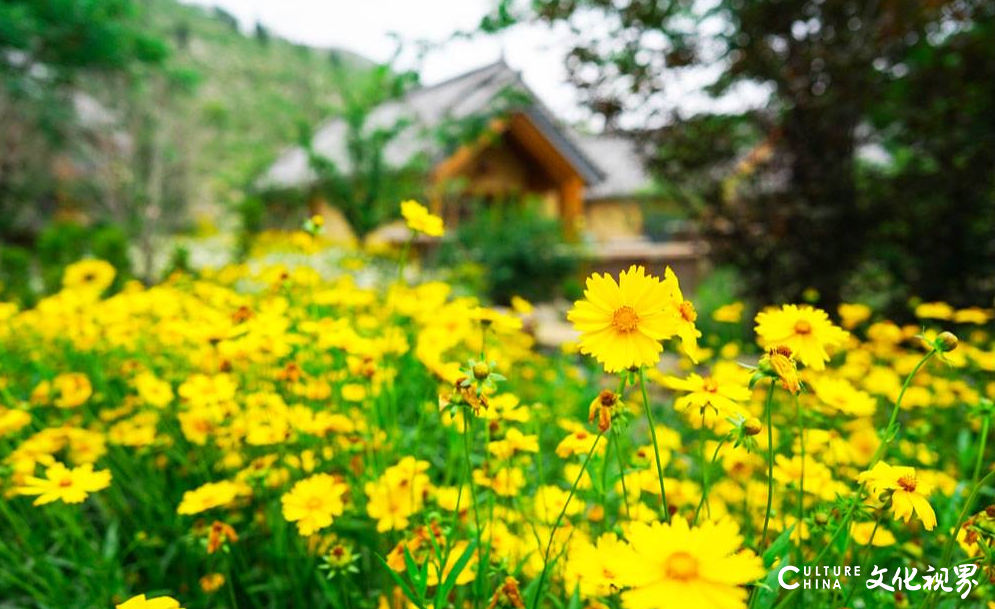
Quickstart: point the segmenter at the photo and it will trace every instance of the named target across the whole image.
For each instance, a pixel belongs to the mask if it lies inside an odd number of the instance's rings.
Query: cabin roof
[[[650,183],[633,146],[619,136],[579,136],[558,121],[553,114],[524,83],[519,74],[501,60],[431,86],[417,88],[398,99],[384,102],[370,112],[365,128],[370,130],[391,128],[402,123],[408,123],[383,149],[383,158],[388,167],[401,168],[418,156],[423,156],[433,163],[441,162],[445,154],[440,145],[428,132],[448,120],[460,120],[487,113],[500,95],[509,90],[524,93],[529,101],[520,111],[568,162],[587,185],[589,192],[612,196],[628,194],[647,188]],[[307,186],[317,178],[303,147],[297,146],[285,150],[260,178],[257,184],[262,189],[289,189]],[[348,126],[342,118],[333,118],[322,124],[315,133],[312,144],[316,152],[332,161],[340,172],[349,173],[350,164],[346,141]]]

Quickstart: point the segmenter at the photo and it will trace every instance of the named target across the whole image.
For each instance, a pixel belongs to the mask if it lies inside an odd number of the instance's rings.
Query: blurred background
[[[630,264],[672,265],[701,303],[811,301],[826,307],[857,300],[902,320],[919,301],[990,306],[995,295],[995,4],[986,0],[516,0],[371,0],[362,4],[315,0],[2,0],[0,9],[0,298],[28,306],[57,287],[64,265],[87,255],[106,259],[118,268],[117,287],[132,278],[154,283],[174,271],[248,260],[274,229],[296,229],[310,213],[326,217],[325,240],[338,246],[388,252],[407,236],[397,219],[400,199],[417,198],[445,218],[449,232],[441,244],[421,245],[423,263],[484,291],[499,305],[518,294],[537,301],[576,298],[585,272],[618,270]]]

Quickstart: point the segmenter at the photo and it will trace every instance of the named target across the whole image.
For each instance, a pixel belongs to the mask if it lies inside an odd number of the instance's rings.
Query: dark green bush
[[[561,222],[541,213],[535,205],[511,203],[492,203],[480,206],[472,218],[460,224],[452,238],[439,249],[439,262],[448,265],[464,262],[473,262],[484,268],[486,290],[493,302],[506,305],[515,294],[531,300],[547,300],[562,295],[562,285],[578,271],[579,261],[575,247],[566,242]]]
[[[125,282],[133,277],[133,271],[131,261],[129,257],[129,240],[124,230],[115,225],[106,225],[94,229],[90,235],[89,251],[95,257],[109,262],[117,271],[111,290],[117,291]]]
[[[0,300],[18,302],[23,306],[32,305],[35,299],[30,283],[31,269],[31,254],[29,250],[16,246],[1,246],[0,251]]]
[[[73,222],[56,221],[48,225],[39,233],[35,247],[36,256],[39,263],[41,276],[45,292],[50,293],[59,289],[64,268],[69,264],[84,257],[87,251],[88,237],[88,230],[84,227]]]

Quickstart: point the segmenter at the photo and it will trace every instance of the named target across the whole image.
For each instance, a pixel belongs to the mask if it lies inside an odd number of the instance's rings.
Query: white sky
[[[396,48],[395,34],[403,41],[405,50],[398,63],[400,68],[419,68],[423,84],[430,84],[495,61],[503,54],[507,63],[521,73],[527,85],[563,119],[572,122],[583,121],[589,115],[578,105],[576,92],[567,82],[564,57],[568,47],[569,34],[566,27],[551,28],[542,24],[521,24],[494,36],[480,36],[452,41],[424,56],[419,63],[417,56],[417,42],[443,43],[456,31],[473,31],[493,5],[493,0],[368,0],[359,2],[343,0],[180,0],[186,3],[221,7],[238,18],[246,30],[258,21],[282,38],[316,47],[337,47],[352,51],[378,62],[388,61]],[[696,90],[716,74],[715,70],[704,70],[680,79],[684,83],[673,88],[667,104],[689,110],[704,107],[727,110],[760,103],[765,95],[749,88],[717,104]]]

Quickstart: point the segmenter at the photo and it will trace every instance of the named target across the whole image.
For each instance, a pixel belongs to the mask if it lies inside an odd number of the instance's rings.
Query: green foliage
[[[144,28],[140,4],[135,0],[8,0],[0,4],[0,116],[0,148],[3,152],[3,169],[0,173],[0,238],[22,237],[43,222],[60,185],[56,165],[73,159],[80,150],[84,139],[76,107],[81,90],[102,80],[119,78],[135,70],[155,69],[163,64],[168,54],[166,43]]]
[[[60,221],[51,223],[39,233],[34,249],[34,257],[39,269],[43,293],[52,293],[60,289],[63,272],[66,266],[88,256],[105,260],[115,268],[116,274],[111,290],[120,289],[124,282],[133,277],[133,271],[129,253],[129,242],[127,234],[121,227],[114,225],[104,225],[92,228],[88,228],[73,222]],[[25,277],[31,276],[30,271]]]
[[[264,218],[266,211],[266,206],[260,198],[251,196],[245,198],[238,207],[240,222],[238,234],[238,243],[236,251],[236,260],[243,260],[247,257],[251,249],[254,236],[261,231],[264,225]]]
[[[9,245],[0,247],[0,300],[17,302],[24,306],[33,305],[35,298],[30,284],[31,270],[31,252],[25,248]]]
[[[87,231],[85,227],[73,222],[58,221],[50,224],[41,231],[35,245],[35,252],[39,264],[43,286],[46,293],[57,291],[60,285],[63,271],[67,265],[83,257],[87,249]]]
[[[148,0],[149,29],[169,39],[173,48],[173,63],[199,73],[202,85],[175,114],[189,134],[188,160],[194,203],[238,205],[253,182],[294,138],[301,124],[310,130],[326,119],[339,103],[339,96],[354,76],[373,66],[367,59],[340,49],[313,49],[291,43],[262,28],[245,35],[239,31],[237,20],[226,11],[186,5],[172,0]]]
[[[163,60],[168,52],[160,39],[145,32],[139,18],[139,5],[132,0],[5,0],[0,7],[0,68],[18,78],[35,79],[39,65],[59,72],[59,78],[71,78],[77,70],[91,68],[106,70],[121,70],[129,68],[134,62],[158,62]],[[25,53],[31,61],[25,61],[14,51]]]
[[[826,308],[869,289],[892,313],[909,314],[904,304],[911,295],[961,304],[984,302],[995,296],[995,222],[992,210],[995,158],[990,117],[994,114],[995,5],[988,1],[867,3],[860,0],[722,0],[704,10],[695,2],[610,3],[599,0],[540,0],[526,4],[503,0],[479,28],[492,32],[529,17],[578,26],[599,15],[606,28],[579,28],[566,65],[586,104],[613,128],[627,112],[640,116],[664,113],[673,119],[639,133],[657,148],[652,164],[671,197],[698,213],[715,261],[739,267],[747,292],[760,301],[798,300],[809,287],[817,289]],[[701,91],[717,98],[747,83],[767,85],[770,95],[767,108],[728,115],[704,111],[682,117],[671,111],[673,79],[660,77],[688,67],[716,66],[726,66],[716,81]],[[888,154],[884,163],[866,163],[860,154],[870,143]],[[719,33],[705,23],[725,22]],[[849,280],[854,268],[862,269],[858,281]]]
[[[472,218],[460,224],[452,241],[443,245],[439,253],[439,261],[443,264],[450,264],[460,261],[472,261],[485,269],[486,292],[495,303],[507,304],[515,294],[530,300],[548,300],[559,295],[564,282],[579,270],[579,256],[573,246],[565,241],[562,226],[558,220],[543,215],[536,205],[492,202],[481,206]]]
[[[129,254],[129,241],[127,233],[120,227],[115,225],[104,225],[93,230],[89,236],[89,251],[95,257],[109,262],[117,271],[114,281],[110,287],[111,291],[116,291],[122,287],[124,282],[132,278],[133,270]]]
[[[314,148],[311,134],[306,133],[301,142],[308,155],[309,163],[317,176],[315,190],[340,209],[358,236],[362,237],[396,214],[397,202],[421,191],[427,166],[424,159],[416,157],[408,160],[403,167],[388,166],[383,156],[385,148],[410,125],[408,120],[401,118],[389,125],[370,125],[368,121],[371,111],[386,100],[398,97],[414,82],[414,75],[409,73],[396,74],[385,64],[350,82],[346,80],[348,75],[343,72],[343,86],[342,104],[335,112],[346,124],[346,147],[348,158],[335,160],[324,156]]]

